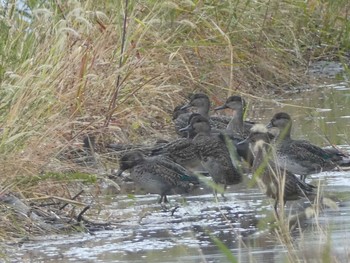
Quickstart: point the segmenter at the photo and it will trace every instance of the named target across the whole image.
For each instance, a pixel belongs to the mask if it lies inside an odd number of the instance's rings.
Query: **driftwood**
[[[85,231],[90,233],[94,231],[106,229],[107,228],[110,230],[112,223],[108,222],[95,222],[85,217],[85,213],[91,208],[91,206],[81,202],[74,200],[80,196],[83,192],[82,190],[70,199],[54,196],[49,196],[47,195],[36,198],[31,198],[24,200],[22,200],[13,194],[9,193],[0,195],[0,205],[16,216],[21,221],[27,225],[34,235],[39,234],[39,235],[51,233],[59,233],[63,231]],[[42,204],[39,202],[47,200],[56,200],[53,202],[49,202]],[[80,207],[84,207],[78,214],[74,211]],[[72,205],[74,207],[68,210],[66,210],[68,204]]]

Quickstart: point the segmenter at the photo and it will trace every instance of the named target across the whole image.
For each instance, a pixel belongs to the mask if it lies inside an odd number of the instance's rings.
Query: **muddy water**
[[[215,201],[210,191],[204,190],[186,197],[171,196],[169,207],[162,207],[156,203],[159,196],[153,195],[137,195],[131,198],[125,195],[120,195],[109,199],[102,197],[99,201],[103,203],[104,219],[109,215],[109,220],[116,223],[111,230],[65,236],[48,236],[25,242],[20,246],[12,248],[12,254],[9,258],[9,262],[194,262],[230,262],[230,257],[216,244],[216,238],[241,262],[284,262],[288,257],[288,249],[278,239],[271,227],[273,219],[271,200],[262,195],[257,187],[248,187],[250,180],[247,176],[244,183],[230,188],[226,194],[227,201],[220,199]],[[308,139],[320,145],[326,145],[325,136],[333,143],[344,147],[346,151],[350,152],[349,142],[350,138],[350,88],[344,84],[326,85],[315,91],[305,92],[301,94],[289,94],[287,99],[281,99],[277,103],[266,101],[252,103],[250,115],[263,122],[267,122],[273,114],[281,110],[289,112],[295,121],[293,131],[294,137]],[[294,249],[301,258],[319,261],[318,255],[327,250],[325,245],[330,244],[332,255],[340,262],[349,262],[350,255],[350,172],[336,171],[310,176],[310,181],[314,184],[319,184],[326,194],[339,197],[340,201],[338,209],[325,208],[316,219],[301,219],[301,230],[296,229],[292,235]],[[287,205],[285,213],[301,213],[308,204],[304,199]]]

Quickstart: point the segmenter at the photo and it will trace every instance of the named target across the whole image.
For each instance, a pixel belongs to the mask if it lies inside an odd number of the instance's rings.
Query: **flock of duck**
[[[239,96],[230,96],[222,106],[215,108],[215,110],[231,109],[233,113],[231,117],[219,115],[209,115],[210,105],[209,97],[205,94],[198,93],[191,96],[188,103],[175,108],[173,114],[174,127],[179,138],[169,142],[162,142],[150,147],[146,146],[128,150],[119,158],[119,169],[116,175],[121,175],[125,170],[129,170],[131,178],[147,192],[160,195],[160,202],[168,202],[167,195],[186,193],[199,186],[201,176],[210,176],[216,185],[223,185],[225,190],[227,186],[241,183],[243,174],[242,162],[248,164],[253,175],[267,196],[275,200],[274,208],[276,213],[279,200],[285,204],[286,201],[307,197],[313,199],[316,195],[315,186],[305,182],[305,177],[310,174],[331,170],[342,165],[346,165],[350,163],[348,156],[335,148],[327,149],[321,148],[304,140],[295,140],[291,138],[292,119],[289,114],[282,112],[275,114],[268,125],[257,124],[244,120],[245,100]],[[195,112],[191,112],[188,108],[196,108]],[[216,197],[216,186],[213,191]]]

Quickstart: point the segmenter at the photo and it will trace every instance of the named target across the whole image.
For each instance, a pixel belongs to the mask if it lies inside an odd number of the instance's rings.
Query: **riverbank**
[[[1,50],[2,58],[0,74],[1,82],[1,138],[0,151],[1,165],[0,194],[15,193],[19,199],[30,204],[31,200],[38,200],[53,196],[64,199],[60,205],[70,200],[82,189],[87,187],[92,197],[98,192],[103,177],[116,167],[116,162],[105,156],[97,162],[99,167],[84,167],[72,160],[84,158],[83,138],[87,135],[94,135],[99,143],[116,142],[140,143],[147,139],[152,141],[160,137],[167,139],[174,137],[171,119],[172,108],[185,101],[188,94],[199,91],[207,93],[216,105],[232,94],[240,94],[248,100],[250,106],[262,100],[273,101],[290,91],[303,92],[320,79],[310,78],[308,73],[316,61],[335,61],[347,64],[347,48],[349,44],[347,11],[350,3],[311,1],[299,1],[283,2],[277,1],[204,1],[161,2],[147,1],[141,2],[129,1],[125,23],[124,18],[125,2],[104,1],[101,5],[76,2],[47,4],[28,7],[29,20],[22,17],[23,13],[9,7],[3,10]],[[37,234],[33,229],[34,222],[17,215],[5,204],[1,204],[1,221],[0,240],[7,241]],[[72,218],[76,219],[87,203],[88,194],[80,204],[73,204],[65,213],[75,212]],[[343,74],[336,74],[331,77],[343,78]],[[118,192],[118,186],[114,185],[112,191]]]

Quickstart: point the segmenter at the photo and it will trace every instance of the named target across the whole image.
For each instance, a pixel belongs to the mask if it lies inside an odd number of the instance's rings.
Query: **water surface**
[[[270,225],[274,223],[271,201],[262,194],[259,188],[249,185],[248,175],[244,183],[230,188],[226,194],[227,200],[220,199],[216,201],[210,191],[203,190],[186,197],[170,196],[171,204],[165,208],[157,204],[158,195],[137,195],[131,198],[126,195],[120,195],[109,198],[100,197],[99,202],[104,204],[101,217],[115,223],[110,230],[64,236],[57,235],[41,237],[11,248],[9,262],[170,262],[230,262],[224,252],[219,248],[215,238],[221,241],[240,262],[282,262],[288,258],[288,247],[280,241]],[[293,121],[293,137],[303,139],[307,139],[319,145],[335,144],[349,152],[350,108],[350,90],[348,85],[342,83],[335,85],[325,85],[314,91],[292,94],[275,101],[251,101],[249,118],[267,123],[274,113],[285,111],[291,114]],[[326,208],[315,218],[301,220],[301,226],[292,232],[293,250],[306,259],[310,258],[318,261],[318,257],[330,244],[331,254],[340,262],[348,262],[350,258],[350,171],[334,171],[309,176],[310,182],[321,187],[327,195],[339,197],[338,209]],[[309,204],[305,199],[297,202],[288,202],[285,213],[300,214]],[[178,207],[172,215],[172,208]]]

